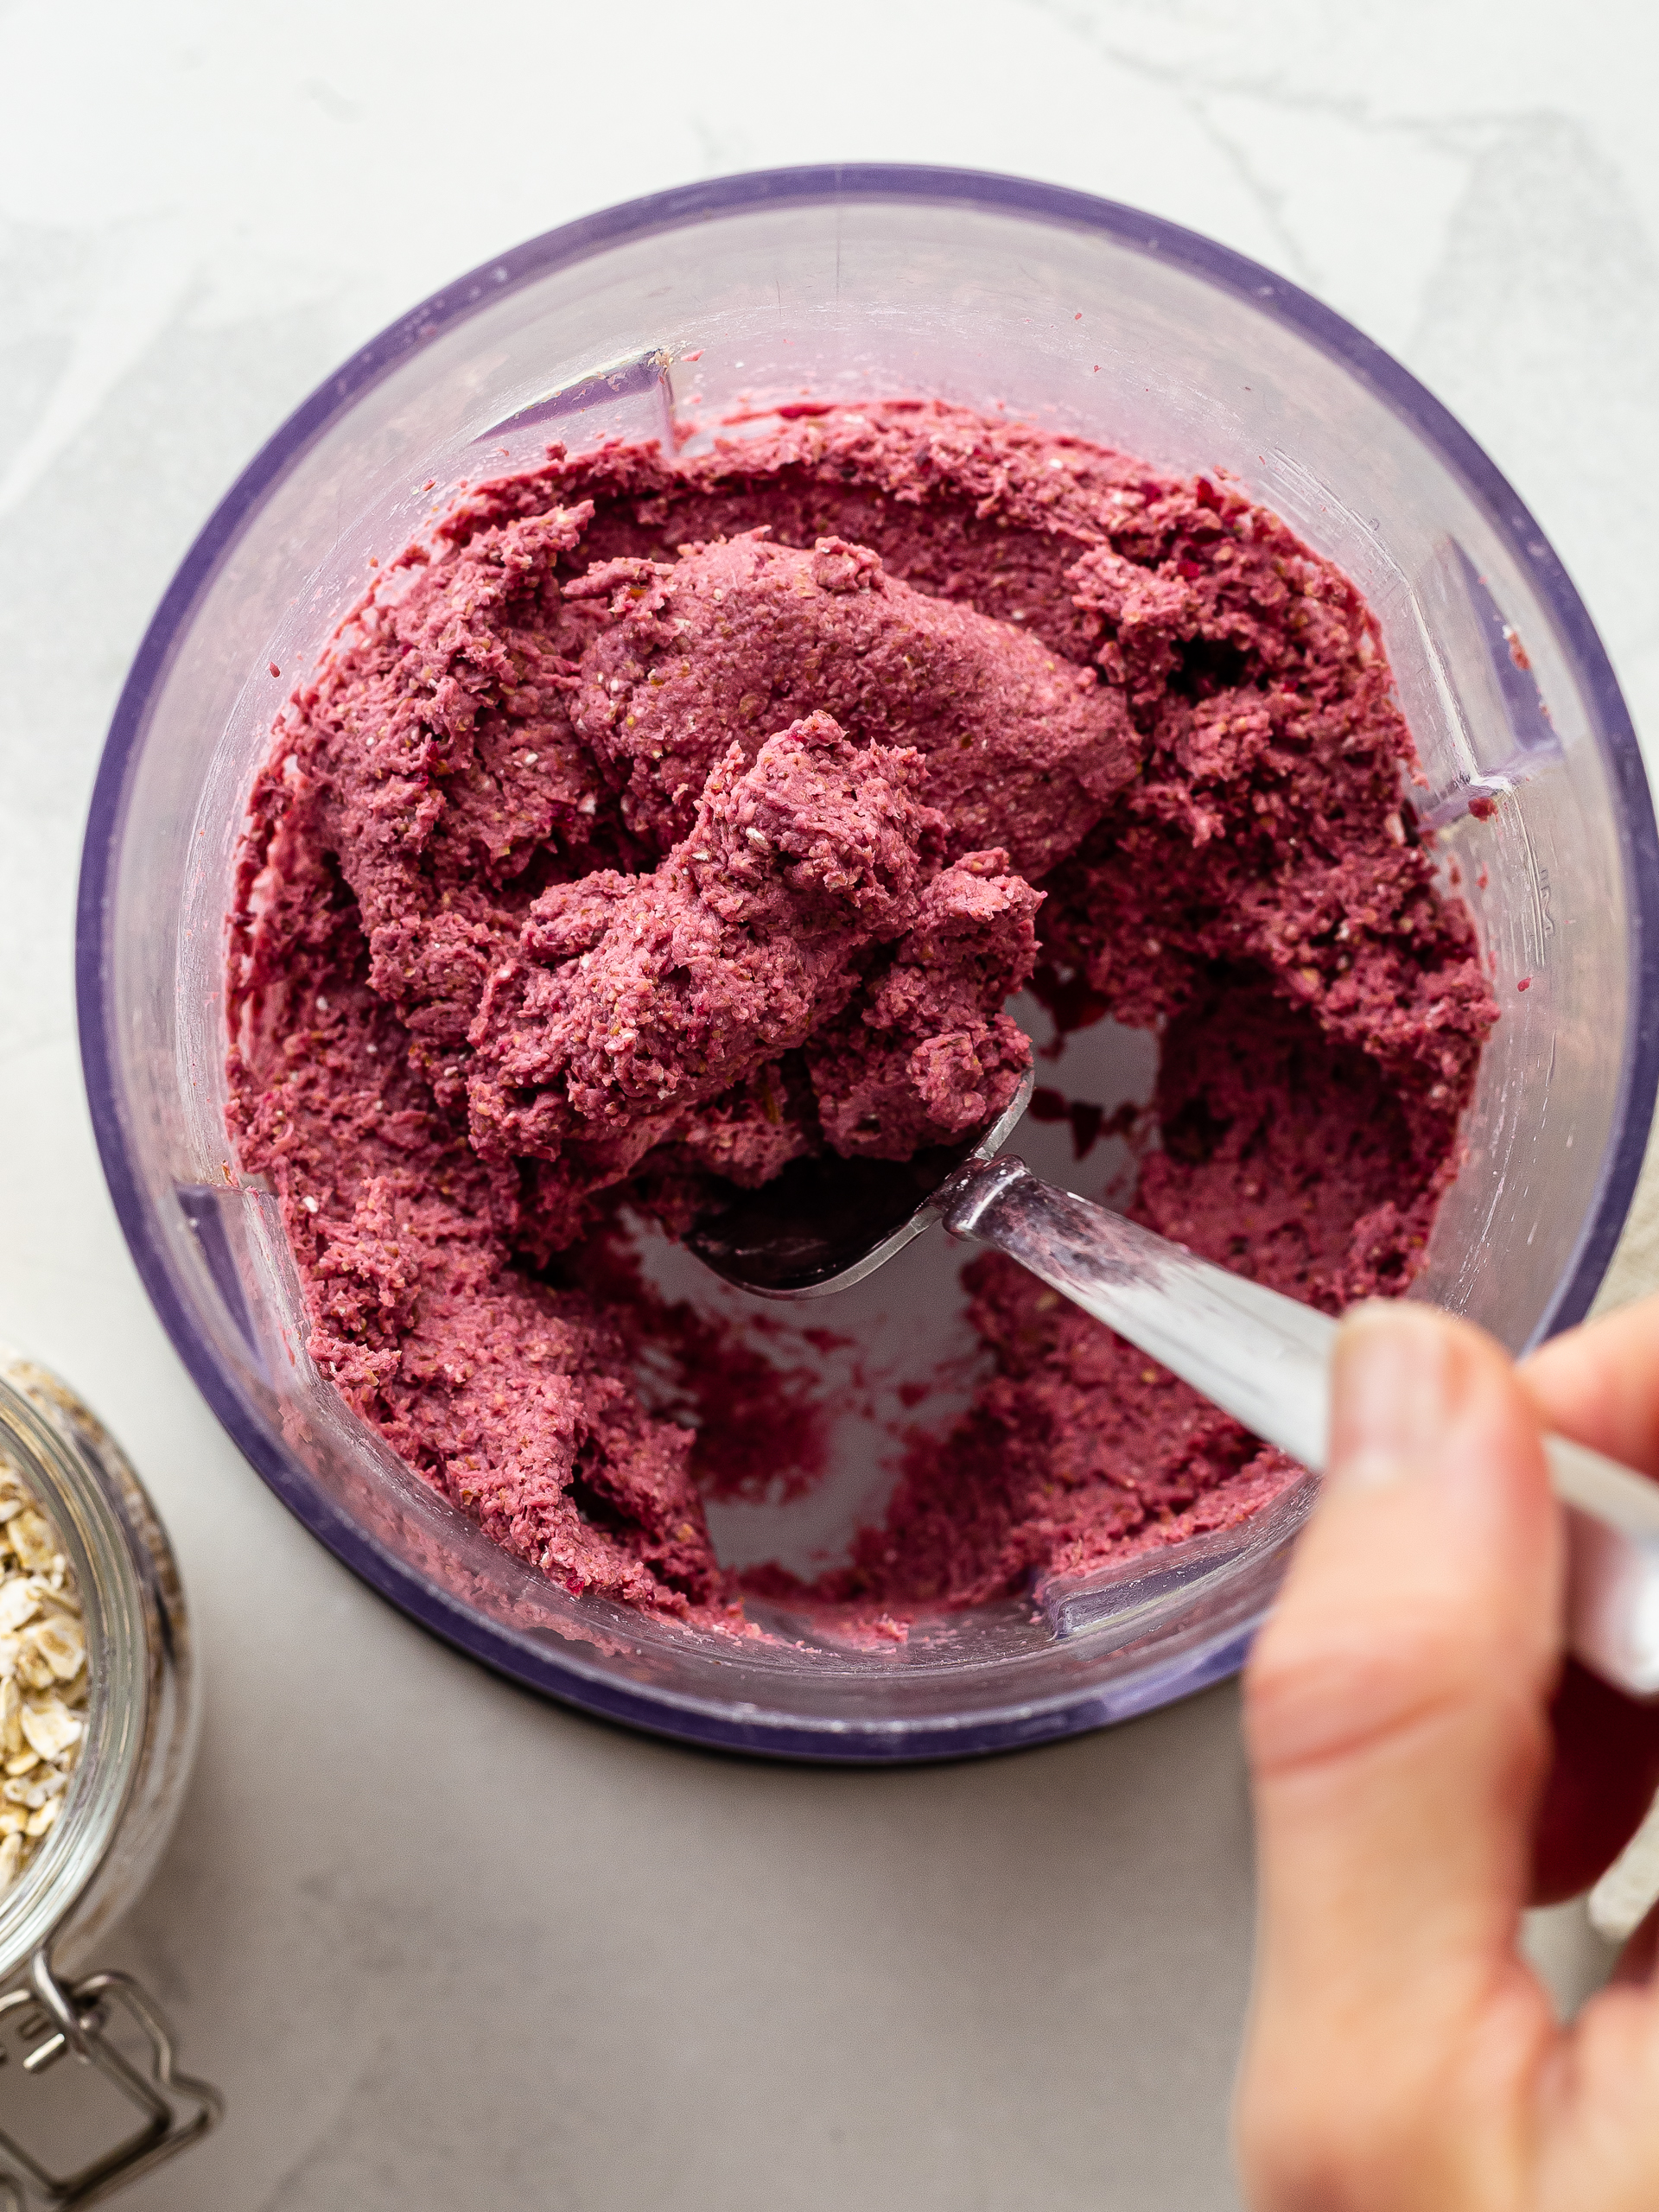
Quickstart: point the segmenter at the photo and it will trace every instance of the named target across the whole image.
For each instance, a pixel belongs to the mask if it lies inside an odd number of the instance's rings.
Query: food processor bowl
[[[140,1273],[177,1350],[232,1437],[274,1491],[340,1559],[412,1617],[516,1680],[639,1727],[730,1748],[823,1760],[893,1761],[981,1752],[1058,1736],[1151,1709],[1236,1671],[1271,1598],[1312,1485],[1303,1483],[1246,1526],[1167,1548],[1088,1583],[918,1622],[904,1643],[702,1631],[556,1587],[503,1551],[399,1461],[311,1368],[299,1287],[271,1195],[239,1177],[225,1133],[224,960],[235,846],[277,709],[385,558],[420,532],[457,486],[613,435],[696,438],[830,401],[932,396],[1119,447],[1167,470],[1224,470],[1351,576],[1379,618],[1426,780],[1408,795],[1472,910],[1501,1011],[1465,1123],[1465,1148],[1413,1293],[1470,1315],[1518,1351],[1585,1313],[1619,1233],[1643,1153],[1659,1062],[1659,849],[1642,760],[1611,671],[1581,602],[1537,526],[1481,450],[1427,391],[1364,336],[1288,283],[1202,237],[1131,208],[1030,181],[944,169],[849,166],[746,175],[643,199],[556,230],[500,257],[422,305],[347,361],[271,438],[214,512],[169,587],[120,696],[92,800],[80,890],[77,971],[86,1081],[107,1177]]]

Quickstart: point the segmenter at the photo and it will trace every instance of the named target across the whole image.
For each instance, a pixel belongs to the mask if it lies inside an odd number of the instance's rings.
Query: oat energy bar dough
[[[952,1431],[912,1446],[887,1517],[809,1594],[779,1568],[732,1576],[715,1559],[701,1503],[743,1444],[712,1346],[679,1340],[717,1417],[694,1429],[650,1411],[637,1378],[642,1344],[674,1342],[618,1234],[624,1211],[682,1230],[718,1179],[752,1187],[816,1148],[897,1159],[976,1128],[1007,1103],[1031,1055],[1004,1002],[1032,978],[1064,1027],[1105,1014],[1159,1033],[1161,1071],[1133,1207],[1163,1234],[1325,1309],[1405,1287],[1421,1258],[1493,1009],[1465,910],[1441,891],[1402,791],[1415,760],[1370,613],[1344,576],[1222,480],[1174,479],[1101,447],[929,402],[804,410],[693,458],[616,445],[468,492],[378,576],[284,710],[251,798],[231,923],[232,1130],[243,1169],[276,1188],[309,1307],[313,1358],[406,1460],[509,1550],[561,1584],[710,1623],[734,1618],[741,1588],[889,1610],[980,1601],[1249,1513],[1287,1479],[1287,1464],[1105,1330],[995,1257],[967,1274],[988,1372]]]

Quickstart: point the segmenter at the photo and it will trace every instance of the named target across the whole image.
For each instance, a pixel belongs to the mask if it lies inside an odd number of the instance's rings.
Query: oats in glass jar
[[[13,1467],[0,1458],[0,1893],[10,1888],[31,1859],[61,1808],[85,1733],[86,1694],[86,1640],[79,1596],[54,1531]]]

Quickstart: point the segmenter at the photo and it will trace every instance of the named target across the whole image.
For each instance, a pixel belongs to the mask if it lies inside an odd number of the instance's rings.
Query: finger
[[[1535,1824],[1531,1903],[1553,1904],[1586,1890],[1612,1862],[1637,1830],[1659,1787],[1659,1707],[1637,1704],[1571,1661],[1563,1673],[1550,1713],[1554,1750]]]
[[[1328,1481],[1246,1676],[1246,1724],[1256,1808],[1262,1919],[1255,1996],[1239,2107],[1241,2145],[1318,2142],[1335,2126],[1347,2139],[1331,2156],[1350,2158],[1357,2130],[1397,2142],[1401,2129],[1423,2128],[1466,2058],[1478,2017],[1503,1982],[1532,1993],[1528,2030],[1548,2034],[1548,2005],[1512,1963],[1529,1867],[1529,1824],[1548,1752],[1546,1712],[1558,1664],[1560,1543],[1533,1408],[1501,1350],[1471,1326],[1421,1307],[1371,1306],[1349,1316],[1337,1340]]]
[[[1659,1294],[1567,1332],[1532,1353],[1518,1370],[1547,1427],[1649,1475],[1659,1477]]]
[[[1247,1721],[1267,1878],[1294,1867],[1294,1926],[1305,1930],[1321,1901],[1338,1909],[1317,1933],[1361,1968],[1378,1963],[1382,1944],[1437,1957],[1446,1937],[1487,1921],[1494,1875],[1518,1899],[1525,1844],[1512,1819],[1541,1781],[1547,1746],[1545,1714],[1558,1663],[1559,1538],[1533,1412],[1502,1351],[1474,1329],[1420,1307],[1375,1305],[1351,1315],[1339,1335],[1333,1377],[1331,1463],[1325,1491],[1247,1675]],[[1395,1980],[1404,1955],[1391,1950],[1385,1975]]]

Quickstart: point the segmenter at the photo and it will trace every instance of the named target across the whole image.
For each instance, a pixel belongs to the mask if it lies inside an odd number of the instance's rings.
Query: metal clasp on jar
[[[219,2120],[224,2103],[217,2088],[175,2069],[172,2033],[154,2000],[129,1974],[99,1972],[66,1985],[56,1978],[43,1947],[31,1958],[29,1985],[0,1996],[0,2039],[10,2026],[29,2047],[21,2062],[24,2073],[38,2076],[68,2055],[94,2068],[144,2116],[136,2129],[69,2174],[56,2174],[4,2128],[0,2126],[0,2152],[22,2173],[0,2171],[0,2205],[7,2212],[27,2212],[30,2192],[53,2208],[80,2208],[98,2203],[204,2136]],[[148,2075],[119,2050],[110,2032],[118,2007],[139,2029],[149,2049]],[[0,2064],[10,2056],[0,2040]]]

